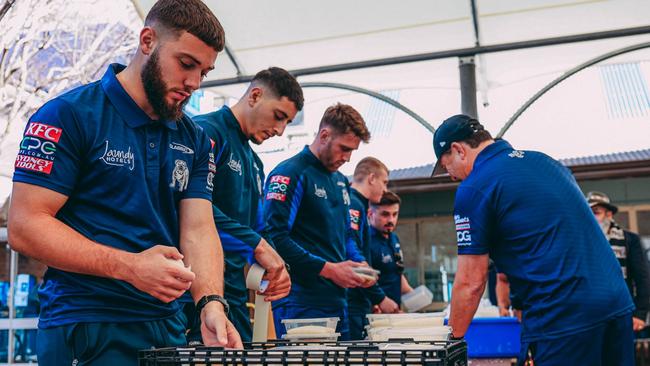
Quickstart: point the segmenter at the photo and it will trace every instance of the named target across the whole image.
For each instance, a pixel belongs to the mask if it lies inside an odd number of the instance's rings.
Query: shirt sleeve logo
[[[50,174],[52,170],[55,156],[57,149],[57,144],[60,139],[63,129],[38,122],[29,122],[23,138],[19,146],[19,151],[15,161],[15,168],[23,169],[46,174]]]
[[[274,175],[269,180],[269,184],[266,196],[266,200],[275,200],[283,202],[286,200],[286,196],[291,179],[290,177],[279,175]]]
[[[350,221],[350,225],[352,229],[357,231],[359,230],[360,218],[360,212],[359,210],[349,209]]]
[[[52,126],[37,122],[30,122],[28,127],[25,133],[26,136],[33,136],[53,142],[58,143],[62,133],[62,129]]]
[[[48,176],[51,172],[53,164],[53,161],[23,155],[19,154],[16,158],[15,165],[16,168],[19,168],[33,171],[48,174]]]
[[[455,215],[454,217],[456,229],[457,237],[457,242],[458,246],[468,246],[472,245],[471,236],[471,225],[469,217],[462,217],[459,215]]]

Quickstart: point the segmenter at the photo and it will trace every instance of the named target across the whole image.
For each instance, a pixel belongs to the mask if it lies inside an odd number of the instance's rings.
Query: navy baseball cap
[[[459,114],[448,118],[437,128],[434,134],[433,147],[437,160],[432,175],[435,176],[446,173],[446,170],[440,162],[441,156],[450,149],[452,143],[464,140],[472,135],[476,132],[485,129],[478,120],[466,115]]]

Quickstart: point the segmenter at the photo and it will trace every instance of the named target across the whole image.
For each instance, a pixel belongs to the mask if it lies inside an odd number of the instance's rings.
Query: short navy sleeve
[[[212,152],[210,140],[205,132],[201,129],[197,129],[197,150],[194,159],[194,164],[190,174],[189,182],[186,190],[183,192],[182,199],[193,198],[203,198],[211,201],[212,197],[213,183],[213,179],[215,171],[214,162],[214,155]]]
[[[15,163],[14,182],[19,182],[32,184],[47,188],[68,196],[70,195],[77,180],[80,167],[80,159],[83,150],[81,146],[84,140],[72,108],[67,102],[57,98],[46,103],[30,118],[26,126]]]
[[[457,189],[454,212],[454,218],[457,236],[458,254],[472,254],[476,255],[487,254],[489,251],[491,233],[493,213],[488,197],[472,187],[464,187],[462,186]]]

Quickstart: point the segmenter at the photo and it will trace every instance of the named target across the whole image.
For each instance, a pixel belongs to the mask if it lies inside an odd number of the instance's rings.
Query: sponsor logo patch
[[[327,190],[326,192],[325,188],[319,188],[315,183],[314,185],[314,189],[315,189],[314,193],[317,197],[327,199]]]
[[[275,175],[270,178],[269,183],[268,190],[266,196],[266,200],[275,200],[284,202],[286,199],[286,195],[291,179],[290,177],[279,175]]]
[[[471,229],[471,225],[469,217],[462,217],[459,215],[455,215],[454,219],[456,227],[457,241],[458,246],[472,246]]]
[[[352,229],[357,231],[359,230],[360,218],[360,214],[359,210],[349,209],[350,220]]]
[[[25,169],[50,175],[53,165],[53,161],[38,158],[19,154],[16,158],[15,164],[15,168]]]
[[[170,149],[176,150],[181,152],[185,154],[194,154],[194,151],[190,148],[184,145],[178,143],[172,142],[171,142],[169,146]]]
[[[525,152],[520,150],[513,150],[512,152],[507,155],[511,158],[524,158]]]
[[[127,150],[113,149],[109,148],[109,142],[107,139],[105,142],[105,152],[100,158],[105,164],[114,166],[127,167],[131,172],[134,168],[134,154],[131,150],[130,145]]]
[[[231,152],[230,159],[227,165],[232,171],[237,173],[241,176],[243,174],[242,169],[242,165],[240,160],[235,160],[233,156],[235,156]]]
[[[50,141],[57,143],[60,138],[62,133],[62,129],[60,128],[37,122],[30,122],[27,129],[25,133],[26,136],[33,136]]]

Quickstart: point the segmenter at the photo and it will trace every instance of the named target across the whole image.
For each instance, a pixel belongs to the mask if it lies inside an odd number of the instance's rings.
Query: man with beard
[[[358,250],[366,259],[370,259],[370,229],[367,216],[370,203],[378,203],[387,188],[389,170],[380,160],[373,157],[366,157],[361,160],[355,168],[350,190],[351,202],[349,210],[350,216],[350,227],[353,238]],[[399,311],[397,304],[385,295],[379,286],[376,284],[366,289],[360,288],[348,290],[348,295],[350,334],[352,340],[363,339],[364,326],[366,325],[366,316],[371,310],[371,306],[378,305],[387,313],[391,313]],[[372,261],[369,265],[373,266]]]
[[[397,312],[401,303],[401,295],[408,293],[413,290],[403,273],[404,269],[403,256],[398,236],[394,232],[397,223],[401,201],[400,196],[390,191],[386,191],[379,202],[370,204],[369,221],[371,228],[370,238],[371,262],[373,267],[381,272],[379,277],[378,284],[387,298],[396,305],[397,309],[388,312]],[[376,309],[383,313],[387,312],[381,305]]]
[[[339,317],[337,328],[342,340],[349,340],[346,288],[371,286],[375,281],[356,274],[355,268],[364,266],[365,258],[359,254],[350,236],[349,209],[350,201],[348,181],[338,170],[344,163],[348,162],[353,151],[357,149],[361,141],[369,142],[370,134],[361,115],[350,105],[336,104],[326,110],[321,120],[318,133],[313,143],[291,158],[281,163],[270,173],[265,186],[264,218],[266,231],[284,260],[290,265],[292,286],[289,296],[273,303],[274,320],[278,337],[286,332],[281,320],[285,319]]]
[[[214,190],[212,198],[214,218],[225,253],[225,296],[230,306],[229,316],[244,341],[251,341],[252,335],[249,313],[246,305],[248,291],[245,284],[244,268],[251,257],[266,270],[265,279],[270,282],[264,294],[266,301],[276,300],[288,295],[291,284],[284,262],[267,240],[260,236],[262,220],[262,187],[264,176],[263,165],[257,154],[252,150],[249,141],[259,144],[274,136],[281,136],[287,126],[303,106],[304,101],[301,87],[293,76],[282,68],[272,67],[256,74],[244,95],[232,108],[225,106],[215,112],[196,117],[195,122],[204,129],[214,143],[213,150],[215,157],[216,172],[209,178]],[[188,337],[191,343],[194,335],[201,337],[195,325]]]
[[[9,240],[14,250],[47,264],[48,268],[39,291],[41,307],[38,336],[38,359],[40,365],[137,365],[137,350],[186,344],[184,331],[186,320],[176,299],[189,289],[198,306],[203,323],[202,333],[205,344],[242,347],[238,334],[227,318],[227,304],[223,298],[223,255],[211,213],[211,186],[206,183],[210,171],[210,140],[182,113],[182,108],[207,72],[212,69],[218,52],[224,48],[224,31],[212,12],[199,0],[162,0],[154,4],[145,21],[136,54],[128,67],[111,64],[100,81],[74,89],[48,102],[33,115],[27,124],[16,161],[9,225]]]
[[[636,309],[633,314],[633,330],[637,332],[643,330],[646,325],[646,318],[650,302],[650,273],[645,255],[638,235],[629,231],[622,229],[620,225],[614,221],[613,217],[619,209],[613,204],[605,193],[593,191],[587,194],[586,199],[595,217],[608,240],[622,269],[623,276],[636,305]]]
[[[477,120],[465,115],[455,115],[444,121],[434,134],[433,145],[437,159],[434,175],[447,171],[453,180],[462,180],[455,195],[454,216],[458,246],[458,266],[454,281],[449,322],[454,338],[464,337],[485,289],[488,269],[488,254],[500,272],[507,276],[511,292],[522,305],[522,321],[520,365],[527,361],[539,366],[552,365],[633,365],[632,301],[613,253],[570,171],[555,160],[540,152],[516,150],[505,140],[495,141]]]

